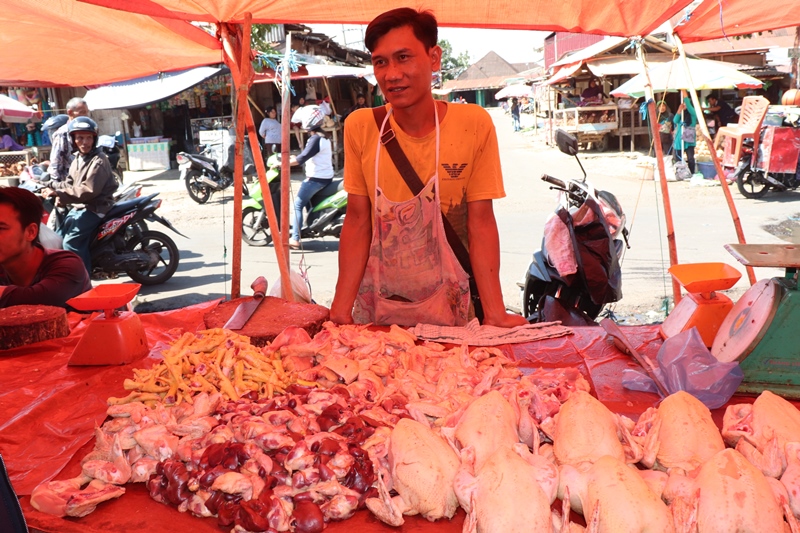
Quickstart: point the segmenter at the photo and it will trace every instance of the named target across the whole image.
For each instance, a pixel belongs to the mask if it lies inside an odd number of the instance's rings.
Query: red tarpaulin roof
[[[480,0],[472,3],[461,0],[429,0],[412,6],[432,10],[442,26],[544,30],[630,36],[645,35],[677,13],[688,4],[689,0],[608,0],[599,3],[594,0],[564,0],[557,2],[538,0],[523,2],[516,0]],[[241,0],[82,0],[107,7],[156,16],[211,22],[242,22],[245,12],[251,12],[253,23],[342,23],[365,24],[384,11],[409,5],[408,1],[392,0],[280,0],[263,1]]]
[[[3,3],[0,9],[0,50],[0,85],[49,86],[77,86],[105,84],[163,72],[222,62],[221,45],[217,39],[189,23],[172,18],[158,20],[148,16],[117,11],[71,0],[15,0]]]
[[[783,0],[763,4],[749,0],[704,0],[691,14],[689,21],[674,30],[684,42],[700,41],[741,35],[789,27],[800,26],[800,0]]]

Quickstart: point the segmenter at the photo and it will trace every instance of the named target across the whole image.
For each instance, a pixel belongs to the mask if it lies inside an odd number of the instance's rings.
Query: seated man
[[[105,215],[114,205],[113,194],[118,186],[107,157],[97,145],[97,124],[89,117],[77,117],[68,124],[68,131],[77,155],[70,165],[69,178],[66,182],[55,182],[51,185],[55,189],[45,188],[40,191],[45,198],[56,196],[59,203],[75,206],[68,214],[60,231],[64,239],[63,244],[65,249],[76,252],[81,258],[90,275],[92,269],[90,247],[94,230]]]
[[[92,289],[88,274],[80,258],[74,253],[63,250],[45,249],[39,242],[39,231],[43,210],[41,202],[32,192],[19,188],[0,188],[0,308],[16,305],[49,305],[66,307],[66,300]]]
[[[732,123],[737,123],[739,118],[735,111],[730,106],[727,102],[719,100],[716,96],[710,95],[707,99],[708,107],[704,108],[704,113],[708,115],[714,120],[714,124],[711,130],[715,133],[722,127]]]

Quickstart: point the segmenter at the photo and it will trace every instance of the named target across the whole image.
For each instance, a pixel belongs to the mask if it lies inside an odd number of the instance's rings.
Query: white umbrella
[[[512,97],[518,98],[525,97],[533,97],[531,86],[524,84],[513,84],[506,87],[495,93],[495,99],[499,100]]]
[[[735,88],[741,89],[758,88],[762,87],[762,82],[754,77],[745,74],[722,62],[699,59],[688,59],[689,67],[695,90],[701,90]],[[655,66],[648,71],[654,92],[686,90],[691,88],[684,63],[680,58],[672,61]],[[644,89],[646,81],[644,74],[639,74],[610,93],[614,96],[621,97],[628,96],[637,98],[645,95]]]
[[[39,120],[40,113],[5,95],[0,94],[0,120],[9,123],[25,123],[32,119]]]

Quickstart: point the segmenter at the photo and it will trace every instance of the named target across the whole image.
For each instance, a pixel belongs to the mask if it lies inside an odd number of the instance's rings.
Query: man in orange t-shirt
[[[436,214],[425,211],[433,198],[438,199],[441,209],[469,251],[470,261],[484,311],[484,324],[511,327],[528,323],[523,317],[506,313],[499,282],[499,238],[491,200],[505,196],[495,129],[487,112],[477,105],[452,105],[432,99],[431,75],[440,69],[441,49],[437,44],[437,23],[432,14],[401,7],[378,16],[367,28],[365,42],[371,52],[375,76],[387,101],[387,118],[380,130],[371,109],[356,110],[348,119],[344,142],[345,152],[344,182],[350,199],[340,241],[339,276],[330,316],[337,323],[348,323],[357,322],[392,323],[393,311],[410,324],[416,316],[420,322],[463,325],[463,271],[453,263],[449,244],[443,238]],[[379,140],[380,133],[391,126],[398,143],[427,189],[415,197]],[[447,295],[427,294],[413,285],[416,278],[431,285],[430,256],[441,257]],[[408,313],[402,306],[417,307]],[[424,219],[425,225],[410,225]],[[439,303],[427,305],[428,298]],[[416,247],[409,253],[405,245]]]

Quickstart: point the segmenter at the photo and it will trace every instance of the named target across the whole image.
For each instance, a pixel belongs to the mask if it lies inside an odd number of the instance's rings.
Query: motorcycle
[[[168,220],[155,212],[161,206],[161,199],[156,200],[157,193],[142,197],[137,195],[142,191],[140,186],[129,189],[134,196],[126,200],[118,201],[100,221],[93,231],[93,238],[90,247],[92,269],[91,278],[95,280],[115,278],[124,273],[133,280],[144,285],[155,285],[163,283],[172,277],[179,265],[179,250],[173,240],[166,234],[148,229],[146,222],[158,222],[185,238]],[[55,221],[53,229],[57,230],[63,223],[68,210],[55,209],[48,222],[48,226]]]
[[[177,162],[189,196],[200,205],[206,203],[214,192],[225,190],[234,183],[234,146],[232,142],[227,149],[227,154],[224,164],[220,165],[211,155],[211,145],[200,145],[200,154],[190,154],[186,152],[180,152],[176,157]],[[246,163],[244,167],[244,176],[248,177],[256,175],[255,166],[251,163]],[[245,195],[249,195],[247,184],[243,183],[243,190]],[[250,148],[246,148],[246,158]]]
[[[340,237],[347,206],[347,193],[343,190],[343,179],[335,179],[311,198],[309,212],[300,233],[302,238],[314,238],[326,236]],[[268,246],[273,240],[266,213],[260,183],[256,182],[251,188],[251,196],[243,201],[242,222],[242,240],[252,246]],[[272,154],[267,161],[267,180],[275,211],[279,214],[281,203],[280,171],[281,161],[280,154]]]
[[[560,179],[544,174],[541,179],[560,192],[558,207],[547,223],[541,249],[535,252],[522,282],[518,282],[521,292],[523,314],[530,322],[560,320],[567,325],[593,325],[605,305],[621,299],[621,271],[619,263],[624,247],[628,246],[625,214],[615,196],[609,192],[595,189],[586,179],[586,173],[577,156],[579,143],[575,137],[560,129],[556,131],[556,144],[561,152],[575,157],[583,173],[583,179]]]
[[[123,183],[123,172],[119,167],[119,163],[122,153],[120,149],[122,145],[117,141],[118,137],[109,135],[100,135],[98,138],[97,144],[106,155],[109,161],[113,173],[119,185]],[[120,135],[118,131],[117,135]]]
[[[755,158],[753,152],[754,143],[751,138],[743,142],[741,159],[731,178],[736,180],[738,190],[745,198],[752,199],[762,198],[771,188],[777,192],[796,189],[800,186],[800,135],[796,135],[787,142],[780,143],[774,142],[766,147],[765,138],[766,127],[761,129],[759,146]],[[772,163],[765,166],[764,161],[766,151]]]

